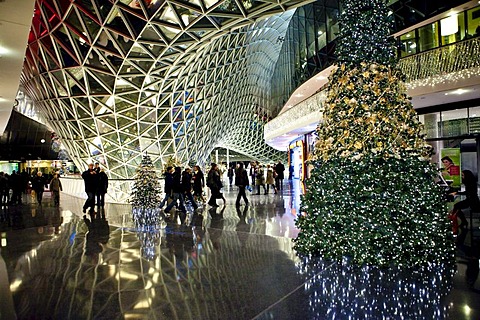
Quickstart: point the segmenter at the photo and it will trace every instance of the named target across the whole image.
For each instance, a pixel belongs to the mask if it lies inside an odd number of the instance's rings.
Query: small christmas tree
[[[318,127],[318,141],[315,148],[311,179],[307,181],[307,192],[302,201],[303,215],[297,219],[297,225],[301,230],[295,244],[296,251],[309,254],[316,253],[326,258],[337,259],[348,256],[355,264],[412,266],[418,264],[425,266],[433,262],[452,262],[454,254],[452,234],[440,188],[433,182],[438,170],[430,163],[431,148],[425,141],[422,131],[422,127],[406,93],[402,74],[395,68],[393,47],[388,35],[390,22],[386,0],[344,0],[338,58],[341,65],[330,75],[322,123]]]
[[[139,169],[137,173],[132,191],[132,197],[131,202],[133,207],[132,212],[135,228],[140,231],[151,232],[152,229],[158,229],[161,219],[161,217],[159,205],[161,201],[161,188],[155,170],[155,168],[149,156],[145,155],[142,159]]]
[[[132,200],[131,202],[134,207],[155,208],[158,207],[161,201],[161,190],[154,166],[151,159],[147,154],[142,159],[140,167],[137,171],[133,188],[132,193]]]

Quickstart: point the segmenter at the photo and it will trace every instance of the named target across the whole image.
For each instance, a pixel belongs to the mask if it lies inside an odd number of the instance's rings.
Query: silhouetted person
[[[104,170],[100,169],[101,170],[97,173],[98,175],[98,185],[96,190],[97,206],[104,208],[105,202],[105,194],[107,193],[108,187],[108,177]]]
[[[23,185],[22,181],[23,181],[22,177],[17,173],[13,170],[12,173],[9,179],[10,188],[12,189],[12,195],[10,201],[11,204],[20,204],[22,203],[21,199],[21,195],[23,190]]]
[[[89,207],[92,214],[94,212],[95,200],[95,193],[97,188],[98,182],[98,175],[96,171],[94,170],[94,166],[93,164],[89,164],[87,170],[82,173],[82,177],[84,180],[85,187],[85,191],[87,194],[87,199],[83,207],[84,214]]]
[[[223,195],[220,191],[223,186],[221,181],[220,174],[218,169],[218,165],[216,163],[212,163],[210,171],[208,172],[207,181],[207,186],[210,188],[211,192],[211,196],[208,202],[209,205],[213,207],[219,207],[216,203],[216,199],[223,199],[225,205],[226,201]]]
[[[54,205],[57,206],[59,205],[60,197],[60,191],[62,191],[62,185],[57,173],[56,172],[53,176],[52,180],[50,182],[50,189],[52,193],[54,201]]]
[[[185,208],[183,192],[183,187],[181,183],[181,167],[176,167],[174,173],[173,173],[172,196],[172,200],[173,200],[166,208],[164,212],[167,213],[175,206],[181,211],[186,214],[186,208]]]
[[[275,166],[274,170],[276,174],[275,179],[276,186],[278,190],[283,190],[283,184],[285,167],[280,160]]]
[[[245,190],[248,185],[249,187],[249,181],[247,172],[244,168],[244,163],[240,162],[235,174],[235,184],[238,188],[238,193],[236,201],[236,206],[240,206],[240,201],[242,197],[246,205],[250,204],[249,203],[247,198]]]
[[[33,177],[31,181],[32,183],[32,188],[35,192],[36,194],[37,203],[41,205],[42,200],[45,187],[46,187],[47,183],[44,177],[43,176],[42,172],[38,171],[35,177]]]
[[[9,191],[8,180],[4,173],[5,172],[0,172],[0,205],[2,206],[8,204],[8,195]]]

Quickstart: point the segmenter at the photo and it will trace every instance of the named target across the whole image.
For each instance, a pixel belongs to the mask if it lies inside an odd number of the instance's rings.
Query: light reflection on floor
[[[1,249],[0,254],[0,318],[14,314],[19,318],[87,319],[99,318],[172,319],[338,319],[376,318],[405,319],[480,319],[479,293],[467,289],[466,280],[468,261],[460,256],[457,275],[453,278],[453,290],[447,295],[449,284],[443,277],[448,271],[436,272],[417,278],[398,270],[379,274],[374,270],[353,270],[347,265],[334,264],[314,258],[308,259],[298,257],[292,249],[292,240],[298,233],[294,221],[299,211],[300,187],[296,180],[281,194],[255,195],[249,193],[250,206],[234,207],[236,191],[226,188],[227,206],[214,209],[205,208],[184,217],[174,216],[158,230],[134,228],[130,206],[107,204],[104,218],[100,215],[84,219],[81,210],[83,200],[62,195],[61,208],[54,208],[47,194],[41,208],[35,204],[21,207],[11,207],[3,211],[0,220]]]

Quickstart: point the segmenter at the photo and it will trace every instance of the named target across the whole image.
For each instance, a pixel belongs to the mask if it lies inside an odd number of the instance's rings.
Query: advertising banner
[[[453,187],[460,187],[462,182],[461,177],[461,157],[459,148],[446,148],[441,150],[442,174],[446,181]]]

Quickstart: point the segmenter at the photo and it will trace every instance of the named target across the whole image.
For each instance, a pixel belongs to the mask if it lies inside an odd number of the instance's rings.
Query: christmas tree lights
[[[160,222],[161,218],[159,206],[161,199],[161,188],[155,170],[155,168],[149,156],[145,155],[143,158],[137,173],[132,191],[132,197],[131,202],[133,207],[132,211],[134,223],[137,230],[141,230],[145,229],[146,232],[151,232],[152,228],[156,229]]]
[[[318,254],[325,258],[338,260],[348,256],[354,264],[382,266],[395,265],[399,266],[428,265],[432,263],[450,263],[455,256],[452,235],[441,190],[434,180],[438,170],[429,162],[432,149],[425,141],[421,124],[412,106],[403,83],[403,77],[394,64],[394,53],[389,36],[390,19],[385,0],[344,0],[338,56],[340,65],[329,78],[323,121],[318,127],[318,141],[315,148],[311,178],[307,182],[307,192],[302,201],[303,215],[299,216],[296,223],[301,230],[295,244],[296,251],[308,254]]]

